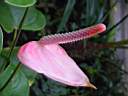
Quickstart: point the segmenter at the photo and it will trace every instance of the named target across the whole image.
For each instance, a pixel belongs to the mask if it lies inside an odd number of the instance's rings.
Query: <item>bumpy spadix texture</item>
[[[45,36],[44,37],[40,39],[40,42],[44,44],[61,44],[65,43],[72,42],[80,40],[94,36],[99,33],[103,32],[106,28],[104,24],[97,24],[97,25],[90,27],[82,29],[76,31],[70,32],[63,34],[57,34],[53,35]]]
[[[32,41],[27,43],[21,47],[18,53],[18,57],[21,62],[25,65],[37,72],[40,73],[41,73],[50,78],[64,84],[72,86],[84,86],[96,88],[95,87],[90,83],[88,78],[77,65],[72,58],[68,56],[68,55],[65,51],[59,44],[61,43],[65,43],[79,40],[83,39],[88,38],[97,34],[98,33],[102,32],[106,29],[104,24],[99,24],[94,26],[87,28],[81,30],[61,35],[54,35],[42,38],[38,41]]]

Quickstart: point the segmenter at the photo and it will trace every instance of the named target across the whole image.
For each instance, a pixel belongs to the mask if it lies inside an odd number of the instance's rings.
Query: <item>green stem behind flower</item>
[[[26,8],[23,16],[19,25],[17,29],[15,29],[14,34],[13,41],[12,41],[10,49],[9,54],[7,57],[7,60],[5,64],[2,68],[3,70],[8,67],[8,66],[10,63],[10,59],[13,52],[13,50],[19,38],[21,32],[22,26],[23,24],[28,11],[28,8]],[[6,87],[15,75],[20,66],[20,64],[17,64],[17,65],[12,74],[7,81],[0,90],[1,91]]]
[[[7,60],[3,68],[1,69],[4,69],[8,66],[10,62],[10,58],[12,54],[14,48],[19,38],[23,24],[28,11],[28,8],[26,8],[23,16],[19,25],[17,29],[15,29],[14,33],[14,37],[12,42],[11,45],[10,49],[9,54],[7,57]]]

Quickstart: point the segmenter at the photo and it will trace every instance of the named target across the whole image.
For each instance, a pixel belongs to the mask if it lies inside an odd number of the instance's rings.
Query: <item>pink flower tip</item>
[[[106,26],[105,25],[101,23],[102,24],[98,24],[96,25],[98,29],[99,27],[99,32],[104,32],[106,30]]]

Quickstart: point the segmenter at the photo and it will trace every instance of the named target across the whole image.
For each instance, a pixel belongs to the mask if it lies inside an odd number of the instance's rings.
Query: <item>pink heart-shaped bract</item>
[[[19,51],[18,56],[21,62],[30,68],[36,71],[37,72],[42,73],[48,77],[59,82],[72,86],[91,86],[87,77],[80,69],[74,61],[75,60],[71,59],[62,47],[56,44],[47,45],[43,45],[39,43],[36,41],[32,41],[22,46]]]
[[[21,62],[22,63],[35,71],[39,73],[41,73],[50,78],[64,84],[72,86],[82,86],[91,87],[96,89],[96,87],[90,83],[88,78],[77,65],[72,58],[68,56],[68,55],[65,51],[59,44],[61,44],[75,41],[83,39],[88,38],[104,31],[105,31],[106,28],[104,24],[99,24],[91,27],[76,31],[72,33],[61,34],[49,36],[45,37],[38,41],[32,41],[27,43],[22,46],[21,47],[18,53],[18,57]]]

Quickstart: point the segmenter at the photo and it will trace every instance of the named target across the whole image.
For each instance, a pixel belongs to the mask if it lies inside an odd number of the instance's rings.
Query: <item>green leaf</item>
[[[17,29],[24,13],[25,9],[26,8],[14,7],[16,6],[11,6],[2,2],[0,2],[0,14],[1,12],[0,19],[0,23],[6,32],[11,32],[14,30],[12,29]],[[30,7],[28,11],[27,15],[23,24],[22,29],[27,30],[37,31],[43,29],[46,23],[44,15],[34,7]]]
[[[6,65],[4,65],[6,60],[7,60],[7,57],[10,49],[8,48],[3,48],[3,49],[0,55],[0,73],[3,72],[1,71],[5,69],[2,68]],[[19,62],[16,56],[18,49],[17,47],[15,48],[14,49],[11,56],[10,61],[11,64],[18,64]],[[0,74],[0,78],[1,78],[1,74]],[[0,86],[1,88],[1,84]],[[14,66],[15,68],[15,65]],[[11,65],[11,67],[12,67],[12,66]],[[11,74],[11,73],[10,72],[10,74]]]
[[[6,59],[2,56],[1,55],[0,53],[0,73],[1,73],[3,66],[3,64]]]
[[[16,55],[18,50],[17,46],[16,48],[14,48],[13,52],[10,59],[10,64],[2,73],[1,71],[0,78],[0,90],[3,86],[11,76],[13,74],[14,70],[19,62]],[[5,61],[7,57],[6,57],[9,52],[10,48],[4,48],[1,53],[0,58],[0,67],[5,66],[2,64],[6,63],[3,61]]]
[[[5,0],[5,2],[11,5],[19,7],[29,7],[35,4],[36,2],[36,0]]]
[[[1,53],[3,46],[3,33],[1,27],[0,29],[0,53]]]
[[[0,95],[3,96],[29,96],[29,85],[27,79],[23,73],[19,70],[17,70],[17,71],[13,77],[12,77],[10,81],[4,89],[0,91]],[[12,67],[13,64],[9,65],[8,69],[2,74],[6,75],[3,77],[7,77],[7,75],[9,75],[11,73],[12,73],[12,72],[14,69],[13,65]],[[0,78],[0,85],[2,80],[3,81],[7,79],[8,78]],[[9,73],[7,72],[11,72],[10,73]]]
[[[1,12],[0,19],[0,23],[5,31],[9,32],[10,30],[10,33],[13,29],[13,20],[11,14],[9,10],[9,7],[7,5],[0,2],[0,14]]]
[[[16,64],[10,64],[6,69],[6,70],[1,73],[0,76],[0,89],[4,86],[13,73],[15,68],[16,68]]]
[[[18,58],[17,57],[17,53],[19,49],[19,47],[14,47],[12,54],[10,58],[10,63],[13,64],[18,64],[19,62]],[[10,50],[10,48],[6,47],[8,48],[4,48],[1,53],[1,56],[7,58],[8,54]]]
[[[75,4],[76,0],[68,0],[64,13],[63,17],[62,18],[61,23],[59,24],[57,32],[63,31],[62,30],[65,26],[68,20],[73,9]]]

